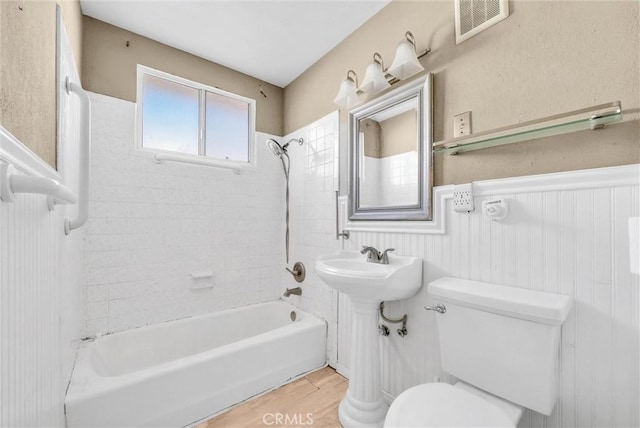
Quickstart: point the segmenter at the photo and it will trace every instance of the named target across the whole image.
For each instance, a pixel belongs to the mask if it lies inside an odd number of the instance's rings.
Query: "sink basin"
[[[357,251],[340,251],[335,253],[318,257],[316,261],[316,271],[318,275],[327,285],[352,297],[369,300],[384,301],[401,300],[412,296],[418,291],[422,284],[422,259],[414,257],[397,256],[389,253],[389,264],[379,264],[366,261],[367,257]]]

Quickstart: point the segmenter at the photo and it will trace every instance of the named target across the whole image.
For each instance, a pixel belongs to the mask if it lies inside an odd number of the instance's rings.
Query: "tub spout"
[[[300,296],[302,294],[302,290],[301,287],[297,287],[290,289],[288,287],[284,293],[284,297],[288,297],[291,295],[296,295]]]

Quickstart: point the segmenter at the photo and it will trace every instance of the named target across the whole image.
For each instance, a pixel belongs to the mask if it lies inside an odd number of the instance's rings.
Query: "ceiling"
[[[287,85],[390,2],[389,0],[157,0],[81,0],[81,7],[84,14],[228,67],[281,87]]]

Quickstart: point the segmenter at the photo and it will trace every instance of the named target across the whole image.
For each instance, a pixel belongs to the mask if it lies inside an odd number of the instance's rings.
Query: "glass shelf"
[[[621,103],[618,101],[544,118],[506,127],[433,143],[433,153],[443,153],[456,154],[481,149],[526,141],[589,129],[594,130],[603,128],[610,124],[622,121]]]

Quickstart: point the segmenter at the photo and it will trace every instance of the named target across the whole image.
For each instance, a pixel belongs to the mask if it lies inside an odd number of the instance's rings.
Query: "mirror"
[[[350,112],[350,154],[351,158],[349,204],[349,220],[431,220],[432,160],[432,100],[432,75],[430,74],[381,96]]]

